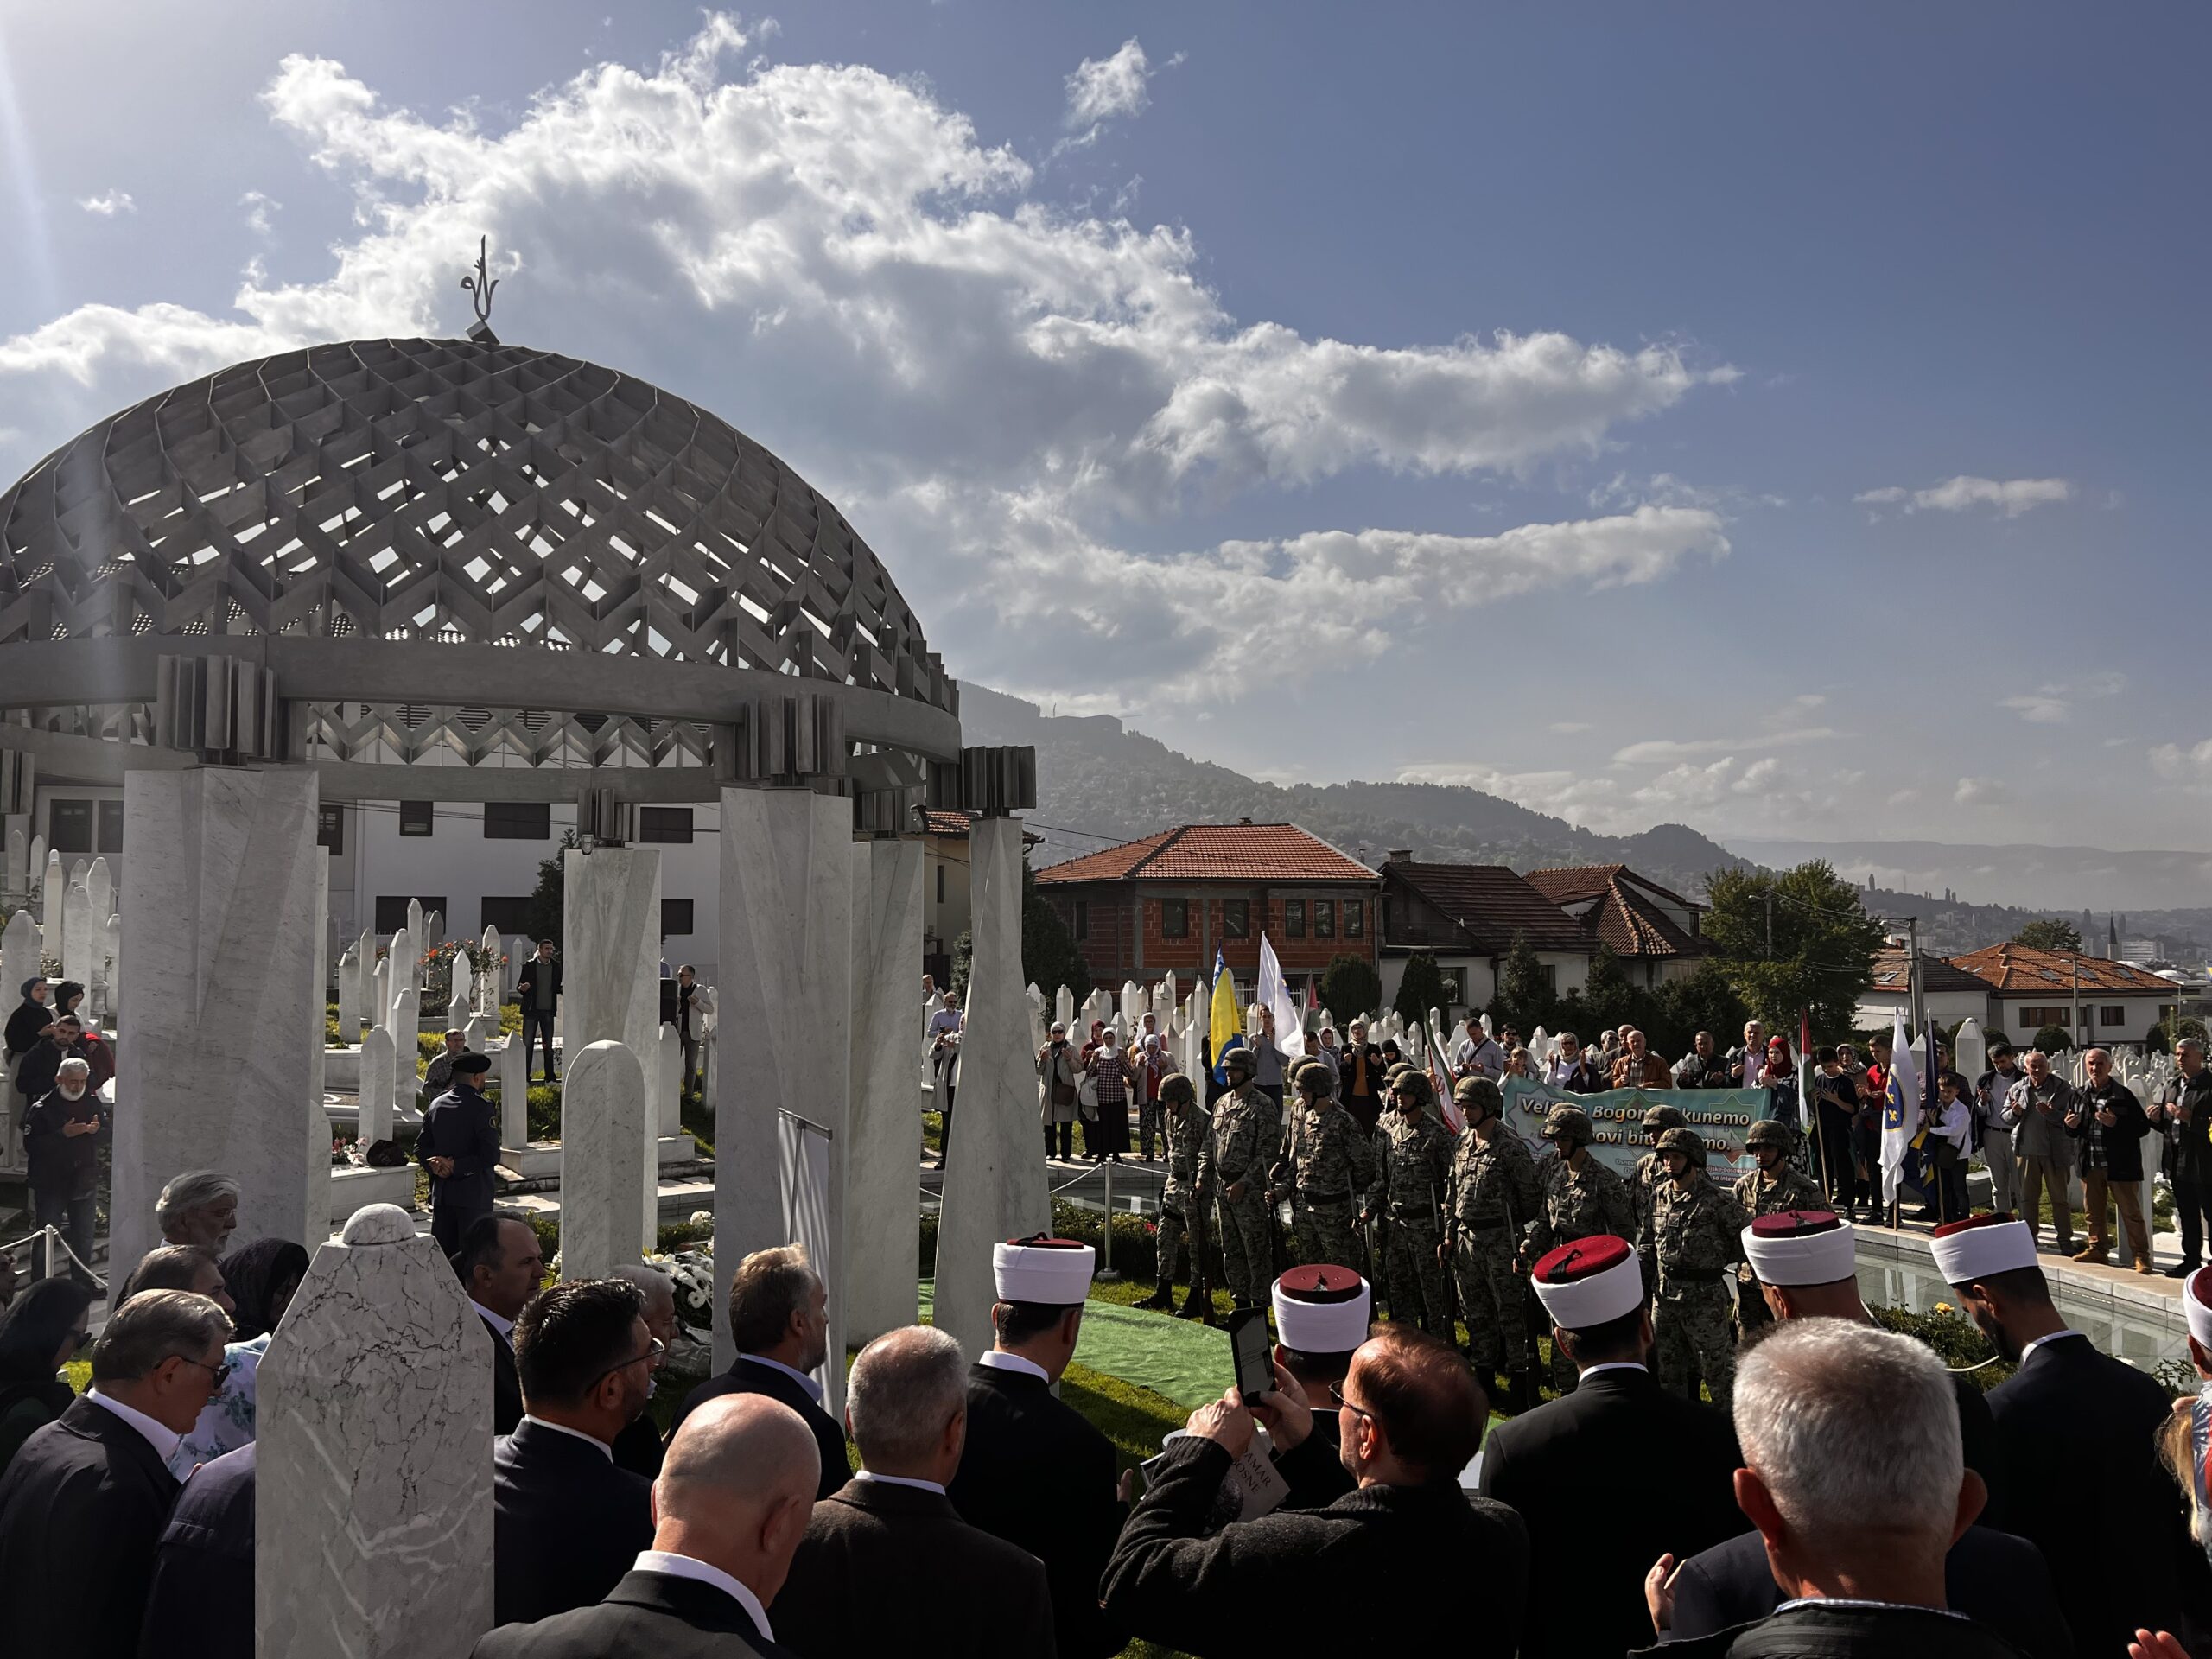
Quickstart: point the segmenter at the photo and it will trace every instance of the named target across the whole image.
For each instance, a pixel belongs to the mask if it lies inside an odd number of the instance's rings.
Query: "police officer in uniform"
[[[1333,1100],[1334,1079],[1326,1065],[1308,1060],[1294,1071],[1296,1101],[1287,1107],[1281,1154],[1271,1174],[1271,1202],[1292,1199],[1299,1257],[1306,1263],[1327,1262],[1358,1272],[1364,1255],[1353,1227],[1359,1198],[1373,1180],[1373,1144],[1347,1112]]]
[[[480,1089],[491,1061],[480,1053],[465,1052],[452,1062],[452,1087],[432,1102],[426,1111],[416,1147],[416,1157],[430,1176],[433,1239],[448,1257],[458,1251],[469,1226],[494,1210],[493,1180],[499,1152],[499,1131],[493,1108]]]
[[[1556,1248],[1592,1236],[1633,1237],[1636,1217],[1625,1182],[1590,1152],[1596,1133],[1587,1113],[1579,1107],[1561,1103],[1549,1109],[1541,1135],[1553,1147],[1535,1166],[1541,1200],[1535,1216],[1524,1230],[1519,1268],[1524,1272]],[[1552,1368],[1554,1389],[1564,1395],[1575,1387],[1578,1369],[1555,1346]]]
[[[1827,1202],[1815,1182],[1788,1161],[1796,1138],[1788,1126],[1776,1120],[1763,1120],[1751,1126],[1745,1141],[1759,1167],[1737,1179],[1732,1189],[1736,1203],[1752,1218],[1782,1211],[1822,1211]],[[1747,1264],[1738,1269],[1740,1326],[1746,1332],[1770,1322],[1771,1316],[1751,1268]]]
[[[1459,1137],[1450,1169],[1442,1251],[1453,1273],[1470,1338],[1470,1357],[1492,1402],[1517,1412],[1535,1406],[1536,1389],[1522,1306],[1524,1287],[1516,1274],[1518,1240],[1538,1213],[1539,1192],[1533,1160],[1522,1139],[1503,1122],[1502,1091],[1489,1077],[1467,1077],[1454,1085],[1454,1098],[1465,1115],[1465,1128]],[[1501,1388],[1498,1372],[1510,1380]]]
[[[1641,1259],[1647,1290],[1655,1288],[1656,1260],[1652,1243],[1652,1224],[1657,1193],[1668,1179],[1665,1164],[1655,1147],[1660,1137],[1669,1129],[1688,1127],[1688,1119],[1678,1108],[1657,1103],[1646,1109],[1642,1121],[1643,1130],[1655,1149],[1638,1160],[1629,1185],[1637,1227],[1630,1236]]]
[[[1265,1185],[1268,1169],[1279,1149],[1281,1121],[1276,1103],[1255,1087],[1256,1059],[1249,1047],[1229,1049],[1221,1064],[1230,1087],[1215,1103],[1210,1128],[1201,1148],[1195,1177],[1198,1201],[1215,1203],[1225,1284],[1236,1306],[1262,1306],[1273,1269],[1273,1223]]]
[[[1742,1259],[1741,1234],[1751,1220],[1733,1198],[1711,1180],[1706,1171],[1707,1152],[1702,1138],[1689,1128],[1669,1128],[1659,1137],[1657,1153],[1668,1167],[1669,1179],[1657,1193],[1652,1228],[1658,1277],[1653,1318],[1661,1386],[1688,1394],[1694,1368],[1701,1372],[1713,1404],[1726,1414],[1731,1408],[1735,1357],[1731,1298],[1724,1281],[1728,1268]]]
[[[1135,1306],[1165,1310],[1173,1306],[1172,1286],[1188,1234],[1187,1206],[1192,1203],[1201,1148],[1209,1130],[1211,1117],[1198,1103],[1190,1078],[1175,1072],[1161,1079],[1159,1090],[1166,1167],[1156,1234],[1157,1282],[1155,1294]],[[1192,1260],[1187,1283],[1191,1287],[1179,1316],[1195,1317],[1201,1313],[1196,1260]]]
[[[1386,1269],[1394,1320],[1417,1322],[1423,1330],[1450,1343],[1454,1335],[1441,1249],[1441,1204],[1449,1179],[1454,1138],[1441,1121],[1427,1111],[1433,1098],[1426,1076],[1408,1067],[1394,1074],[1389,1084],[1394,1109],[1382,1122],[1376,1181],[1368,1192],[1366,1216],[1388,1215]]]

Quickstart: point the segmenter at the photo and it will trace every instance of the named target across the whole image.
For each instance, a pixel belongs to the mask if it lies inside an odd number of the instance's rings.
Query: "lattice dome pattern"
[[[392,340],[321,346],[238,365],[162,394],[102,422],[42,461],[0,499],[0,644],[96,636],[276,635],[502,644],[754,669],[884,692],[956,711],[957,694],[911,610],[871,550],[833,507],[778,458],[718,417],[641,380],[574,359],[492,341]],[[654,734],[648,744],[696,741],[685,734]]]

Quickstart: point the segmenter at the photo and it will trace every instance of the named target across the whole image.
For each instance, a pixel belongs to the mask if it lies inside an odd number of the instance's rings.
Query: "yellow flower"
[[[1940,1301],[1934,1305],[1934,1311],[1939,1314],[1950,1315],[1955,1313],[1956,1310],[1952,1305],[1947,1302]]]

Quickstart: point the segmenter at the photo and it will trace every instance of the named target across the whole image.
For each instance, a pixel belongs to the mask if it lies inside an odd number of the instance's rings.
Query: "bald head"
[[[728,1395],[709,1401],[686,1416],[668,1446],[660,1476],[652,1488],[656,1549],[683,1554],[718,1567],[751,1588],[766,1606],[780,1587],[811,1512],[821,1463],[812,1433],[795,1411],[762,1395]]]

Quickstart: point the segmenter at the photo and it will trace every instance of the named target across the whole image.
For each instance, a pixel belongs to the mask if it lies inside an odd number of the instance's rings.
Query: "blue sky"
[[[12,254],[0,281],[0,474],[10,475],[108,410],[226,363],[308,340],[464,327],[457,277],[480,228],[509,272],[496,321],[504,338],[610,363],[707,404],[778,450],[841,505],[885,556],[955,673],[1071,709],[1109,709],[1190,752],[1278,779],[1425,777],[1474,783],[1606,830],[1676,818],[1717,834],[2212,847],[2212,654],[2197,645],[2212,328],[2202,302],[2205,18],[2180,8],[1535,8],[818,3],[768,17],[666,6],[301,4],[35,6],[3,0],[0,136]]]

